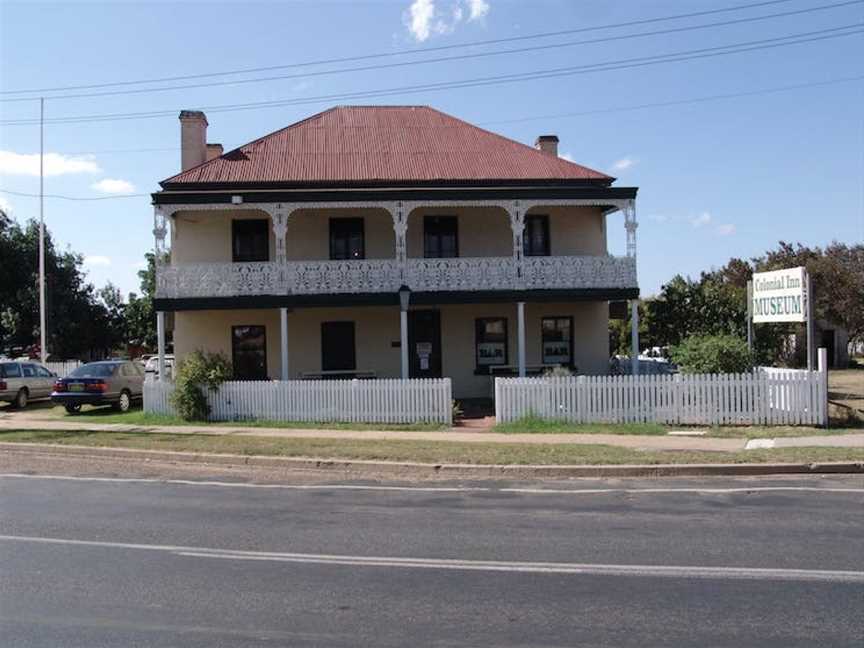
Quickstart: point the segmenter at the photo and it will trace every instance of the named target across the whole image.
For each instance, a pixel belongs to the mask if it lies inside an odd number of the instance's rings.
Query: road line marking
[[[446,487],[424,486],[420,487],[349,484],[265,484],[203,480],[136,478],[90,477],[7,473],[0,475],[0,479],[20,479],[118,483],[223,487],[274,490],[294,490],[307,491],[324,490],[418,492],[445,493],[503,493],[549,495],[636,494],[722,494],[772,492],[804,492],[864,494],[864,488],[821,487],[815,486],[749,486],[726,488],[694,487],[671,488],[664,487],[642,488],[615,488],[563,489],[520,487],[502,488],[475,486],[460,486]]]
[[[0,535],[0,541],[41,544],[155,551],[186,557],[348,566],[429,569],[470,571],[591,575],[750,580],[814,581],[856,583],[864,583],[864,571],[736,567],[692,566],[673,565],[669,566],[614,564],[470,560],[433,558],[389,557],[253,551],[179,546],[113,542],[27,536]]]

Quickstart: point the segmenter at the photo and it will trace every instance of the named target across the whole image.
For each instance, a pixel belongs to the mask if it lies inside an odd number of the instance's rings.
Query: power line
[[[754,90],[686,98],[657,102],[608,107],[582,111],[529,116],[507,119],[476,122],[480,126],[515,123],[553,119],[632,111],[653,108],[702,103],[714,101],[771,94],[815,87],[821,87],[864,80],[864,75],[765,88]],[[124,149],[112,149],[93,151],[79,151],[73,152],[61,151],[57,153],[70,156],[143,153],[156,152],[180,152],[180,147],[164,147],[158,148]]]
[[[73,201],[96,201],[116,199],[144,197],[149,197],[151,194],[142,193],[137,194],[128,194],[97,197],[77,197],[55,194],[44,194],[45,198],[59,199]],[[0,192],[20,197],[35,198],[39,198],[41,194],[36,194],[0,189]]]
[[[652,31],[583,40],[485,52],[481,52],[433,58],[416,61],[409,61],[282,75],[169,86],[59,95],[48,97],[54,100],[155,93],[213,87],[219,87],[317,77],[406,67],[530,52],[625,40],[692,31],[725,26],[748,23],[862,4],[864,0],[847,0],[838,3],[784,12],[697,25],[684,26]],[[24,102],[38,100],[34,97],[19,97],[15,98],[0,98],[0,102]]]
[[[486,125],[523,122],[544,119],[554,119],[653,108],[754,96],[851,82],[864,80],[864,75],[827,80],[747,91],[714,95],[661,102],[648,103],[625,106],[620,106],[576,112],[532,116],[512,119],[479,122],[480,125]],[[150,196],[150,194],[129,194],[99,197],[77,197],[53,194],[45,194],[43,197],[74,201],[96,201]],[[129,153],[156,151],[178,151],[178,148],[164,148],[162,149],[119,149],[102,152]],[[0,188],[0,192],[22,197],[38,198],[39,194],[12,191]]]
[[[42,93],[124,86],[245,74],[303,67],[409,55],[471,47],[567,35],[607,29],[612,29],[738,11],[791,2],[793,0],[763,0],[765,1],[721,8],[617,23],[503,38],[469,42],[469,43],[436,46],[398,52],[384,52],[303,62],[297,63],[186,75],[82,85],[51,87],[0,91],[0,95]]]
[[[544,79],[595,72],[603,72],[693,60],[819,41],[862,33],[863,23],[854,23],[849,25],[773,38],[677,52],[569,67],[540,70],[524,73],[400,87],[291,99],[210,106],[202,109],[212,112],[227,112],[260,108],[371,98],[418,92],[468,88]],[[49,119],[45,123],[84,123],[175,116],[176,110],[138,112],[72,116]],[[34,123],[33,119],[1,120],[2,125],[26,125]]]

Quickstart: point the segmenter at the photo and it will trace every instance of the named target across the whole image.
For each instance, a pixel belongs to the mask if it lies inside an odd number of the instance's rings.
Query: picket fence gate
[[[222,384],[218,390],[208,393],[207,398],[211,410],[210,419],[214,421],[238,421],[261,420],[309,422],[382,423],[429,423],[452,424],[452,391],[450,378],[436,379],[320,380],[298,381],[231,381]],[[169,398],[175,387],[172,382],[153,380],[144,383],[144,412],[174,414]]]
[[[827,375],[824,371],[812,372],[758,371],[746,374],[694,374],[631,376],[595,376],[528,378],[497,378],[495,382],[496,419],[500,424],[530,417],[578,423],[643,423],[713,425],[827,425]]]

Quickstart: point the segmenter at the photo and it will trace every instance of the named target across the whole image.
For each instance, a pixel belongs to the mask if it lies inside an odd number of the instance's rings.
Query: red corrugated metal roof
[[[163,185],[198,183],[243,183],[340,184],[434,182],[439,181],[574,180],[612,181],[611,177],[483,129],[426,106],[347,106],[335,107],[275,132],[163,181]]]

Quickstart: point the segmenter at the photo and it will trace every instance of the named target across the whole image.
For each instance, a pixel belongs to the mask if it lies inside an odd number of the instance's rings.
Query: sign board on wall
[[[753,322],[757,323],[774,322],[803,322],[807,320],[806,283],[806,269],[801,267],[753,274],[752,283],[752,301],[751,305]]]

